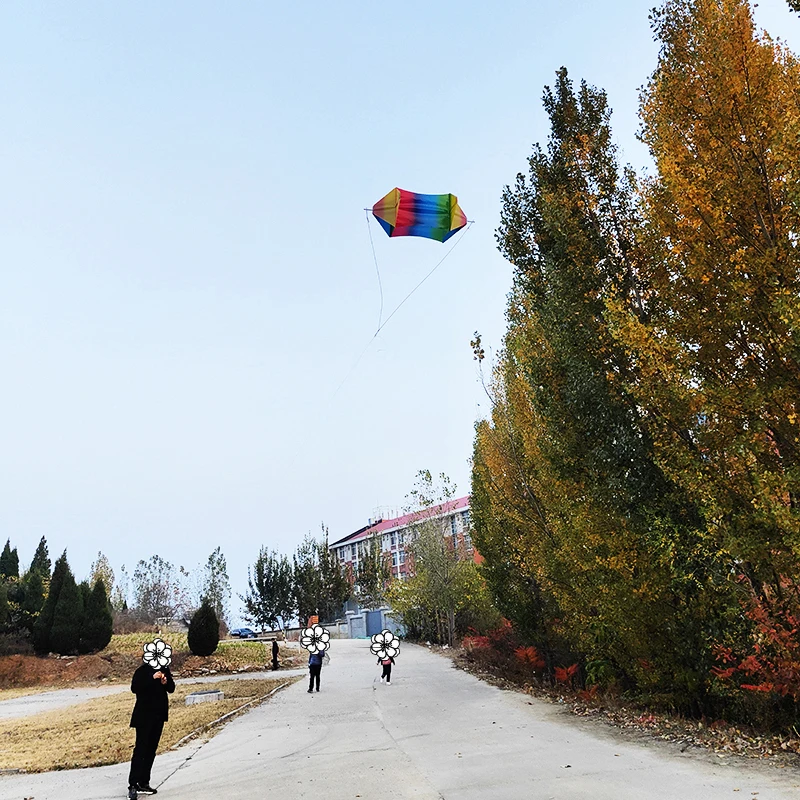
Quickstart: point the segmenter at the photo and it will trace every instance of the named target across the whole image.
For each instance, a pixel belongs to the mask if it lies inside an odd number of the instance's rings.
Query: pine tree
[[[23,599],[20,605],[20,622],[28,631],[32,632],[37,618],[43,607],[45,600],[44,582],[41,574],[36,570],[27,572],[22,580],[23,592]]]
[[[219,620],[210,602],[204,598],[199,609],[195,613],[191,620],[188,632],[188,645],[191,652],[199,656],[208,656],[216,651],[219,640]]]
[[[46,540],[44,536],[42,536],[33,557],[30,568],[31,572],[38,572],[45,582],[49,581],[51,574],[51,565]]]
[[[6,583],[0,582],[0,633],[5,633],[8,629],[10,618],[10,610]]]
[[[7,541],[0,556],[0,576],[8,578],[18,574],[18,561],[17,564],[17,569],[15,574],[14,567],[14,556],[10,544],[10,540]]]
[[[79,646],[80,652],[85,653],[99,651],[106,647],[110,641],[113,631],[113,620],[110,606],[107,596],[104,581],[100,578],[96,580],[85,604],[84,621],[81,633]]]
[[[63,585],[65,575],[69,569],[65,550],[63,554],[56,560],[48,591],[47,596],[37,619],[34,625],[32,638],[35,651],[40,654],[45,654],[51,651],[50,634],[52,626],[56,604]]]
[[[72,573],[67,564],[62,584],[54,610],[52,626],[50,630],[49,645],[52,651],[63,655],[68,654],[73,654],[78,652],[83,622],[83,602],[80,587],[76,583]]]

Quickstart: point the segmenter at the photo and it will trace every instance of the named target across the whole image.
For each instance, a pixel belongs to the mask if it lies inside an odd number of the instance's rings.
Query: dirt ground
[[[136,668],[142,663],[139,654],[118,653],[61,657],[57,656],[8,655],[0,657],[0,689],[38,687],[62,688],[73,685],[128,682]],[[227,663],[224,657],[216,654],[206,657],[200,657],[183,653],[176,653],[173,659],[172,670],[175,677],[193,677],[210,674],[236,673],[264,670],[265,663],[235,664]],[[281,665],[285,668],[293,667],[295,659],[290,651],[281,651]]]

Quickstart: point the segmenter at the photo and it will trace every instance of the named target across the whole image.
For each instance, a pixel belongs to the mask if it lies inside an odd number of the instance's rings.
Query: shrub
[[[72,654],[78,651],[83,618],[83,609],[80,589],[68,567],[57,599],[53,615],[53,622],[50,630],[49,645],[52,651],[61,654]]]
[[[111,640],[113,624],[112,616],[106,592],[105,585],[102,579],[98,579],[86,600],[84,616],[84,623],[81,633],[79,646],[80,652],[85,653],[94,652],[104,649]]]
[[[188,646],[192,653],[199,656],[208,656],[216,651],[219,641],[219,621],[213,607],[205,598],[200,607],[192,617],[188,632]]]

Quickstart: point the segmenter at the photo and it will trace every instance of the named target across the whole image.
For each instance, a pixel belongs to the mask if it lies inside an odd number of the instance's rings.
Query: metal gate
[[[382,631],[382,614],[381,610],[366,611],[366,628],[367,636],[370,637]]]

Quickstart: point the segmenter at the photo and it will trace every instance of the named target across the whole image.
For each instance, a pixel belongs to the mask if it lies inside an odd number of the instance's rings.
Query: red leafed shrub
[[[539,670],[545,668],[545,661],[540,655],[536,647],[532,646],[526,647],[518,647],[514,652],[516,658],[525,665],[529,665],[535,670]]]
[[[478,635],[463,637],[462,645],[466,652],[471,652],[475,650],[483,650],[488,649],[492,646],[488,636]]]
[[[577,663],[567,667],[555,667],[555,679],[558,684],[571,685],[578,670],[578,665]]]
[[[583,702],[590,703],[594,701],[598,692],[599,688],[599,684],[593,684],[591,687],[578,691],[578,696]]]
[[[800,702],[800,592],[800,585],[788,578],[782,577],[779,584],[780,592],[762,587],[761,593],[756,593],[751,584],[749,602],[745,609],[746,616],[754,623],[753,636],[750,652],[746,654],[736,653],[729,647],[719,646],[714,650],[718,664],[710,671],[721,681],[731,683],[746,691],[766,694],[773,693]],[[739,682],[739,677],[746,677],[747,683]]]

